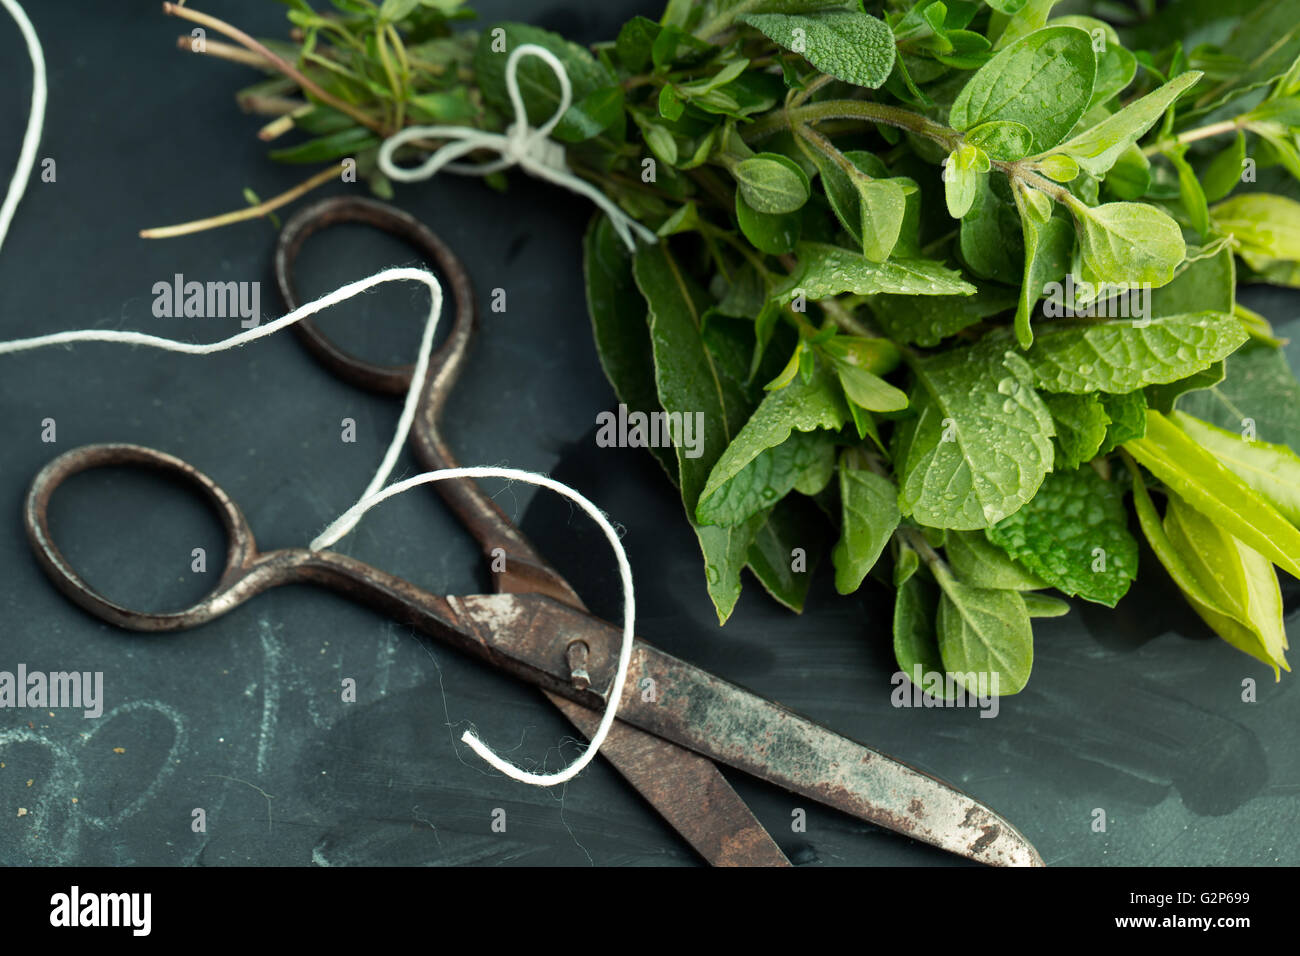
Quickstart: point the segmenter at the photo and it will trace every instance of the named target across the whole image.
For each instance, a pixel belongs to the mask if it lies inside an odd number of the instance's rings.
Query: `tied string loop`
[[[385,140],[378,153],[378,166],[392,181],[409,182],[427,180],[443,169],[460,174],[485,176],[517,165],[530,174],[585,196],[590,199],[608,215],[617,234],[631,251],[635,251],[635,237],[653,245],[658,240],[654,233],[626,214],[604,193],[572,172],[565,163],[563,146],[548,138],[572,103],[572,86],[564,65],[552,52],[536,44],[522,44],[509,53],[505,74],[507,92],[516,116],[503,135],[470,127],[437,125],[408,127]],[[551,68],[559,82],[561,97],[556,110],[547,121],[535,128],[530,126],[518,81],[519,62],[525,56],[536,56]],[[416,167],[400,167],[392,158],[396,150],[413,141],[427,138],[449,140]],[[501,158],[480,163],[456,163],[459,158],[477,150],[495,151]]]

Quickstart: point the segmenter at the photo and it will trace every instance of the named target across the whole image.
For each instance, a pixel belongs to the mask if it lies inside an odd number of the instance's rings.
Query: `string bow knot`
[[[572,172],[565,161],[563,146],[549,138],[572,103],[572,86],[565,67],[553,53],[537,44],[521,44],[510,53],[505,72],[507,92],[516,117],[504,133],[495,133],[470,127],[437,125],[407,127],[385,140],[379,149],[378,164],[385,176],[400,182],[422,181],[445,169],[459,174],[485,176],[517,165],[529,174],[588,197],[608,215],[616,232],[630,250],[635,251],[635,237],[652,244],[658,240],[655,234],[619,209],[604,193]],[[560,103],[547,121],[536,127],[530,125],[518,81],[519,62],[525,56],[534,56],[546,63],[554,73],[560,84]],[[400,167],[392,158],[396,150],[413,141],[427,138],[449,140],[416,167]],[[495,151],[500,158],[479,163],[462,163],[455,160],[477,150]]]

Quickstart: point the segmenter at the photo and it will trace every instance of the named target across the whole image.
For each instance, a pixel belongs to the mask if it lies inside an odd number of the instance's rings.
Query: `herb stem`
[[[1177,135],[1173,141],[1179,144],[1186,144],[1225,133],[1238,131],[1241,127],[1238,119],[1222,121],[1186,131]],[[1150,156],[1158,153],[1169,147],[1169,140],[1162,140],[1155,143],[1143,149],[1143,155]]]
[[[954,148],[961,139],[956,132],[917,113],[897,107],[864,100],[828,100],[792,109],[773,113],[749,127],[742,136],[748,142],[757,141],[800,123],[812,125],[828,120],[846,119],[885,124],[924,136],[950,149]]]
[[[313,176],[287,191],[254,206],[209,218],[166,227],[157,227],[141,230],[139,234],[140,238],[167,238],[199,232],[263,216],[291,202],[315,188],[339,176],[343,168],[341,162]]]
[[[206,27],[229,37],[241,45],[264,58],[273,68],[295,80],[306,91],[310,92],[323,102],[348,115],[362,125],[381,135],[385,132],[382,125],[362,111],[330,94],[260,42],[237,28],[219,19],[192,9],[165,1],[162,8],[165,14],[181,17]]]

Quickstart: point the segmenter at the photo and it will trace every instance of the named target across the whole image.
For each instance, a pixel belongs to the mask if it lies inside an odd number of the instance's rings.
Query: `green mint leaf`
[[[988,287],[968,296],[938,296],[880,295],[871,297],[868,302],[878,326],[889,338],[897,342],[932,348],[947,338],[984,319],[1008,310],[1017,303],[1014,294]]]
[[[1008,46],[1015,41],[1045,27],[1050,10],[1061,0],[1027,0],[1006,25],[995,46],[999,50]]]
[[[1083,279],[1094,284],[1107,283],[1126,284],[1130,287],[1148,283],[1156,288],[1172,280],[1176,267],[1184,260],[1186,248],[1181,230],[1175,220],[1157,207],[1141,203],[1119,202],[1090,207],[1076,200],[1071,203],[1080,231],[1079,250]]]
[[[878,264],[855,252],[826,243],[802,242],[797,247],[799,269],[774,292],[774,297],[788,302],[801,292],[808,300],[816,301],[849,292],[860,295],[891,293],[918,295],[965,295],[975,293],[975,287],[962,279],[959,273],[931,260],[917,259],[893,259]]]
[[[842,461],[839,471],[842,521],[840,538],[832,553],[837,591],[843,595],[857,591],[866,575],[875,565],[901,519],[897,503],[898,492],[892,481],[869,470],[855,468]]]
[[[1019,123],[1032,131],[1035,149],[1041,152],[1059,144],[1081,118],[1091,97],[1096,73],[1096,60],[1088,33],[1074,27],[1060,26],[1038,30],[1018,40],[999,52],[969,79],[955,100],[949,114],[949,122],[956,130],[963,131],[987,122],[1004,120]]]
[[[792,213],[800,209],[810,197],[810,187],[808,177],[792,159],[775,153],[762,153],[736,163],[733,172],[740,193],[752,209],[770,215]]]
[[[780,444],[762,449],[734,475],[702,495],[696,510],[696,520],[703,525],[734,525],[743,523],[755,514],[770,508],[792,490],[802,475],[833,453],[833,437],[826,431],[807,432],[794,431]],[[733,444],[750,440],[742,431]],[[723,465],[727,458],[725,453],[718,465]]]
[[[748,565],[768,593],[781,604],[797,613],[803,610],[813,574],[827,543],[824,519],[813,504],[788,496],[775,507],[757,533],[748,553]]]
[[[1200,79],[1203,74],[1197,70],[1182,74],[1148,94],[1129,104],[1107,119],[1060,145],[1059,150],[1073,157],[1082,168],[1096,176],[1104,175],[1127,148],[1135,144],[1161,117],[1180,96]]]
[[[750,560],[750,552],[759,532],[767,519],[767,512],[761,512],[740,525],[727,526],[709,525],[693,525],[703,555],[707,588],[720,624],[724,624],[734,609],[742,588],[740,573]]]
[[[1120,394],[1102,394],[1100,397],[1103,408],[1109,419],[1104,440],[1098,450],[1098,454],[1108,454],[1120,445],[1132,439],[1142,437],[1146,430],[1146,412],[1147,406],[1144,394],[1140,389],[1131,392]]]
[[[1048,587],[1046,583],[1034,575],[1004,551],[991,543],[983,532],[971,531],[967,532],[950,532],[945,543],[945,554],[957,578],[974,587],[1025,591]]]
[[[1179,399],[1186,393],[1210,388],[1222,382],[1225,376],[1224,361],[1218,361],[1204,369],[1175,382],[1147,387],[1144,391],[1148,407],[1167,414],[1172,410]]]
[[[1127,442],[1124,447],[1138,462],[1147,468],[1188,504],[1214,521],[1225,531],[1261,553],[1296,577],[1300,577],[1300,532],[1270,504],[1211,454],[1159,412],[1149,410],[1145,437]]]
[[[1138,564],[1138,545],[1129,532],[1121,487],[1104,480],[1089,466],[1071,470],[1058,470],[1048,475],[1034,499],[1012,515],[987,530],[989,540],[1009,554],[1044,581],[1068,595],[1114,607],[1136,576]]]
[[[1105,439],[1111,422],[1099,395],[1095,393],[1081,395],[1048,393],[1042,395],[1055,423],[1056,454],[1053,467],[1057,471],[1074,469],[1089,461],[1098,454]]]
[[[584,272],[587,301],[598,357],[619,401],[627,405],[629,410],[649,414],[660,410],[648,322],[648,309],[633,277],[631,256],[615,232],[608,217],[602,214],[594,218],[584,238]],[[679,481],[676,459],[672,448],[652,447],[651,451],[664,467],[673,481]]]
[[[1023,599],[1017,591],[971,587],[953,578],[951,574],[941,570],[935,574],[942,591],[936,620],[938,644],[944,667],[969,693],[979,690],[978,676],[983,674],[987,691],[991,693],[995,676],[998,696],[1018,693],[1027,683],[1033,664],[1033,639],[1031,622]]]
[[[1249,342],[1225,359],[1225,381],[1209,389],[1189,394],[1179,402],[1180,410],[1250,439],[1286,445],[1294,449],[1300,448],[1300,386],[1282,351],[1262,343]]]
[[[848,420],[848,410],[826,372],[815,366],[812,381],[806,384],[799,377],[786,386],[768,394],[712,466],[699,498],[701,504],[706,503],[765,451],[784,444],[793,432],[812,432],[820,429],[839,430]]]
[[[881,20],[862,12],[832,12],[805,15],[771,14],[744,14],[737,19],[761,32],[774,42],[792,52],[802,55],[820,71],[852,84],[873,89],[880,87],[890,75],[895,61],[895,42],[890,28]]]
[[[1177,381],[1205,368],[1237,349],[1248,337],[1240,322],[1227,313],[1200,312],[1149,319],[1124,319],[1082,324],[1054,323],[1040,330],[1034,345],[1025,354],[1038,386],[1049,391],[1080,394],[1098,391],[1121,393],[1151,385]]]
[[[1285,445],[1247,439],[1238,432],[1225,430],[1180,411],[1175,411],[1170,416],[1172,421],[1244,482],[1257,492],[1293,524],[1300,525],[1300,456]]]
[[[1052,460],[1052,422],[1048,410],[1032,386],[1032,374],[1022,358],[1008,351],[1000,361],[974,361],[963,349],[913,362],[916,383],[910,401],[917,414],[898,425],[895,458],[900,481],[900,508],[924,526],[962,530],[982,529],[1003,519],[1028,502],[1040,486]]]
[[[1192,258],[1190,253],[1185,266],[1170,283],[1151,292],[1150,316],[1157,317],[1202,311],[1233,313],[1235,306],[1235,263],[1231,249],[1226,246],[1214,254]]]

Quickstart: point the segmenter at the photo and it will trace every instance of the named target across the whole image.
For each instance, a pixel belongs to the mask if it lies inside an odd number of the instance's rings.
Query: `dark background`
[[[216,479],[244,509],[264,548],[303,545],[359,495],[396,424],[399,403],[337,382],[286,333],[231,353],[196,358],[100,343],[0,357],[0,669],[104,671],[107,710],[97,722],[70,711],[0,710],[0,864],[696,864],[697,858],[603,760],[566,787],[542,791],[500,777],[458,742],[469,725],[518,762],[555,769],[576,754],[569,727],[538,695],[327,591],[279,588],[199,631],[147,637],[100,624],[62,598],[39,571],[24,540],[19,511],[31,476],[55,455],[86,443],[126,440],[179,454]],[[623,524],[638,586],[638,632],[647,639],[954,783],[1009,817],[1053,864],[1296,864],[1300,762],[1297,687],[1211,636],[1145,555],[1143,579],[1114,611],[1080,604],[1067,618],[1037,622],[1034,677],[991,721],[973,711],[892,709],[889,594],[870,584],[851,599],[836,596],[823,566],[803,617],[779,609],[751,578],[730,624],[717,628],[695,543],[671,487],[646,452],[597,449],[594,416],[617,404],[594,355],[582,290],[580,241],[591,207],[568,193],[514,175],[508,196],[450,175],[399,189],[398,200],[460,253],[484,302],[496,286],[508,290],[508,312],[489,313],[445,425],[462,462],[543,470],[575,486]],[[263,319],[282,313],[269,266],[276,230],[262,220],[176,240],[142,241],[136,231],[239,208],[245,186],[270,197],[313,171],[274,165],[231,96],[253,72],[174,49],[189,24],[162,16],[157,2],[28,1],[50,68],[50,104],[39,156],[57,160],[57,182],[32,181],[0,256],[0,339],[85,327],[132,329],[209,342],[237,332],[239,320],[154,318],[152,285],[181,271],[187,279],[261,281]],[[74,564],[110,597],[147,609],[176,609],[197,600],[218,576],[224,546],[217,521],[186,491],[137,472],[97,472],[74,479],[55,499],[53,531]],[[431,493],[413,492],[372,513],[341,549],[438,592],[471,593],[487,585],[473,545]],[[731,774],[790,858],[800,863],[950,865],[960,860]],[[519,485],[498,496],[601,614],[619,613],[613,561],[594,530],[560,501]],[[424,294],[407,287],[380,291],[336,309],[327,328],[376,359],[401,361],[418,342]],[[416,264],[411,250],[357,227],[312,240],[302,259],[301,294],[310,298],[390,264]],[[658,15],[658,0],[515,4],[480,2],[481,23],[507,16],[551,27],[582,43],[610,38],[629,14]],[[0,171],[7,182],[27,120],[31,69],[14,24],[0,16]],[[265,37],[284,34],[284,7],[268,1],[213,2],[200,7]],[[1288,331],[1297,295],[1253,288],[1242,299]],[[207,548],[209,575],[190,573],[192,548]],[[357,419],[358,442],[340,443],[342,418]],[[1259,682],[1259,703],[1240,701],[1244,677]],[[357,680],[358,702],[340,702],[342,678]],[[808,810],[807,833],[790,832],[793,808]],[[41,442],[42,419],[57,420],[57,444]],[[194,807],[208,813],[205,835],[189,828]],[[507,833],[489,830],[496,807],[507,810]],[[1107,811],[1107,832],[1091,832],[1094,807]],[[407,456],[395,478],[419,470]]]

